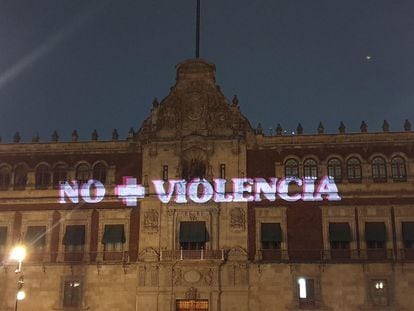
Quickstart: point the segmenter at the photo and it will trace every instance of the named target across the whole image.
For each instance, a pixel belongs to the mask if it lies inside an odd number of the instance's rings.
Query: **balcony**
[[[179,260],[225,260],[225,256],[226,254],[225,250],[206,250],[202,249],[200,250],[173,250],[169,251],[169,250],[160,252],[160,260],[164,261]]]
[[[265,250],[259,250],[259,261],[286,263],[310,263],[314,262],[319,263],[363,263],[386,262],[393,262],[410,260],[414,260],[414,249],[404,249],[400,250],[396,259],[393,249],[374,249],[360,250],[342,249],[320,250]]]

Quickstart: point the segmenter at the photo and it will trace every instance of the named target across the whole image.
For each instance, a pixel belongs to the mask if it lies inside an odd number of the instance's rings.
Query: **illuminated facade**
[[[0,143],[0,254],[3,266],[0,272],[0,310],[11,310],[14,306],[18,278],[7,255],[13,245],[20,241],[28,245],[28,255],[21,267],[27,298],[19,303],[19,310],[226,310],[414,310],[413,291],[414,275],[414,134],[408,121],[401,132],[389,132],[386,122],[382,133],[368,133],[363,125],[360,133],[347,134],[342,124],[338,134],[325,134],[321,125],[317,134],[304,134],[300,126],[296,135],[283,135],[279,127],[273,136],[264,136],[260,128],[254,129],[240,112],[237,97],[227,100],[215,83],[215,65],[200,59],[186,61],[178,65],[176,83],[162,103],[154,102],[150,113],[136,134],[132,132],[126,140],[119,140],[115,131],[111,141],[98,141],[96,132],[90,141],[80,142],[74,132],[71,142],[59,142],[55,134],[52,142],[21,143],[17,136],[12,144]],[[177,199],[177,188],[169,188],[174,180],[188,183],[175,183],[173,187],[184,186],[185,196]],[[90,183],[92,179],[101,182],[106,192],[98,200],[99,188]],[[190,183],[197,179],[206,179],[206,184]],[[273,189],[275,199],[262,189]],[[67,186],[62,199],[61,186],[67,181]],[[297,182],[287,184],[284,177]],[[77,201],[69,199],[72,192]]]

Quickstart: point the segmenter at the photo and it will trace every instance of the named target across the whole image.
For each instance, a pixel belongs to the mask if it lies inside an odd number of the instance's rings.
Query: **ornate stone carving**
[[[245,212],[244,211],[242,208],[234,208],[230,210],[230,226],[232,230],[239,231],[244,231],[246,226]]]
[[[240,247],[236,247],[229,250],[228,255],[227,257],[229,261],[242,261],[247,260],[247,252],[244,248]]]
[[[144,213],[144,230],[148,232],[158,232],[158,223],[159,215],[157,211],[153,209],[150,210],[145,212]]]
[[[181,285],[182,281],[182,270],[179,268],[175,268],[173,271],[173,282],[174,286],[178,286]]]
[[[213,269],[209,269],[205,274],[203,279],[204,279],[205,284],[209,286],[211,286],[213,284],[214,278],[214,273]]]
[[[201,273],[195,270],[189,270],[191,271],[187,271],[184,275],[184,280],[189,283],[196,283],[200,281],[201,277]]]
[[[158,261],[159,260],[159,256],[158,252],[154,249],[150,247],[148,247],[139,254],[139,258],[141,261],[148,262]]]

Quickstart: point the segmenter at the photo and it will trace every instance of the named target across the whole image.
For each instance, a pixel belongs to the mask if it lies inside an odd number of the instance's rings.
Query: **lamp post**
[[[17,245],[13,248],[10,256],[10,260],[15,261],[19,264],[18,265],[15,271],[16,274],[22,273],[22,263],[25,258],[26,254],[26,249],[23,245],[19,244],[20,245]],[[15,304],[15,311],[17,311],[18,303],[18,301],[23,300],[25,297],[25,293],[23,289],[24,282],[24,278],[21,274],[20,276],[17,283],[17,290]]]

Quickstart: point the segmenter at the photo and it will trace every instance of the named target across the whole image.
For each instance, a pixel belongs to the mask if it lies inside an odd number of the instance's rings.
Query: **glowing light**
[[[304,278],[300,278],[298,279],[299,289],[299,298],[307,298],[306,285],[306,280]]]
[[[22,245],[18,245],[13,248],[11,253],[10,258],[12,261],[16,261],[20,263],[25,259],[26,253],[26,248]]]
[[[20,301],[25,299],[26,295],[24,291],[22,290],[20,290],[17,292],[16,299]]]
[[[378,282],[376,282],[375,287],[377,289],[383,289],[384,285],[382,281]]]
[[[172,199],[177,203],[182,204],[190,202],[202,204],[212,200],[217,203],[224,202],[250,202],[254,201],[259,202],[265,199],[272,202],[276,200],[276,196],[283,200],[291,202],[300,200],[307,201],[340,201],[341,198],[338,193],[338,189],[333,179],[325,176],[318,181],[314,178],[309,178],[289,177],[278,179],[274,177],[268,179],[260,178],[235,178],[231,179],[233,185],[232,189],[232,193],[226,193],[225,187],[226,179],[217,178],[210,182],[204,179],[197,178],[189,181],[183,179],[177,180],[171,179],[167,181],[163,180],[152,180],[156,195],[161,202],[165,204],[170,203]],[[97,180],[91,179],[80,187],[76,181],[61,183],[59,192],[60,196],[59,203],[66,203],[65,199],[67,198],[73,203],[78,203],[80,197],[87,203],[98,203],[103,200],[106,192],[104,185]],[[137,179],[129,176],[125,176],[123,185],[119,185],[115,187],[115,194],[120,199],[128,206],[136,206],[138,199],[143,199],[145,196],[145,187],[137,183]],[[292,185],[296,185],[296,192],[292,193],[288,190]]]

